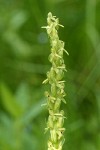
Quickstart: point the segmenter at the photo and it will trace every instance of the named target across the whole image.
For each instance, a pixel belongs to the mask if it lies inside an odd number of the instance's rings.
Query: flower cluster
[[[63,81],[64,73],[66,70],[63,57],[63,52],[66,52],[68,55],[68,53],[64,48],[64,42],[60,40],[59,41],[58,30],[59,26],[63,27],[63,26],[59,24],[59,19],[54,16],[51,15],[53,14],[49,12],[48,15],[47,21],[48,25],[45,27],[42,28],[46,28],[48,36],[49,36],[51,47],[51,53],[49,56],[49,61],[51,62],[52,66],[50,70],[50,71],[47,72],[47,79],[43,81],[43,83],[47,83],[47,81],[50,85],[50,89],[49,93],[47,90],[45,93],[45,95],[47,99],[47,106],[49,113],[49,115],[47,123],[47,128],[44,130],[48,130],[48,128],[50,132],[50,136],[48,142],[48,150],[62,150],[62,148],[64,141],[64,137],[63,133],[65,130],[64,126],[63,128],[64,120],[64,112],[60,107],[62,102],[66,103],[65,99],[64,98],[66,94],[65,93],[64,89],[65,81]]]

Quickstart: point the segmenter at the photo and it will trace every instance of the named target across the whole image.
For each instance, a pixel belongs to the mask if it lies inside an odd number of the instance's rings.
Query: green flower
[[[63,27],[63,26],[59,24],[59,19],[54,16],[53,17],[51,12],[48,13],[47,21],[48,25],[45,27],[42,28],[46,28],[48,36],[50,40],[51,49],[51,53],[49,56],[49,61],[51,62],[52,66],[50,70],[50,71],[47,72],[47,79],[42,82],[45,83],[49,83],[50,85],[50,90],[45,92],[45,94],[47,101],[47,106],[49,113],[47,124],[47,127],[45,128],[46,132],[48,129],[50,133],[50,136],[48,142],[48,150],[62,150],[62,147],[65,140],[64,137],[63,133],[64,133],[65,129],[64,126],[63,128],[65,116],[64,118],[64,112],[60,107],[62,102],[66,103],[65,98],[64,100],[65,95],[66,95],[64,90],[65,82],[64,80],[63,82],[64,72],[66,69],[64,62],[63,56],[63,52],[66,52],[68,55],[68,53],[64,48],[64,42],[60,40],[59,39],[58,32],[59,26]]]

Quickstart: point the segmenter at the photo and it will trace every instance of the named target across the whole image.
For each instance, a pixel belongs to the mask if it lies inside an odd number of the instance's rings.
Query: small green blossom
[[[65,116],[64,118],[64,112],[60,107],[62,102],[66,103],[65,98],[64,100],[65,95],[66,95],[64,90],[65,82],[63,79],[64,75],[64,71],[66,71],[66,68],[64,62],[63,56],[63,52],[67,53],[69,55],[67,51],[64,48],[64,42],[60,40],[59,39],[58,32],[59,26],[63,27],[63,26],[59,24],[59,19],[55,17],[57,16],[52,16],[52,14],[50,11],[48,14],[47,21],[48,25],[45,27],[42,28],[46,28],[48,36],[49,36],[51,48],[51,53],[49,56],[49,61],[51,62],[52,66],[50,70],[50,71],[47,72],[47,79],[43,81],[44,84],[49,83],[50,85],[50,89],[49,93],[47,90],[45,93],[45,95],[47,99],[47,106],[49,113],[48,121],[47,122],[47,126],[45,129],[45,131],[49,130],[50,134],[50,136],[48,142],[48,150],[62,150],[62,147],[65,140],[64,137],[63,133],[64,133],[65,129],[64,126],[63,128]]]

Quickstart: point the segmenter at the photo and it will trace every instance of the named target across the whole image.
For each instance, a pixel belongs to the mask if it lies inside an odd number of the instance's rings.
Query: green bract
[[[47,106],[49,113],[49,114],[46,131],[48,128],[50,132],[50,136],[48,142],[48,150],[62,150],[62,147],[65,139],[64,138],[63,132],[65,131],[65,128],[63,128],[64,120],[64,111],[60,109],[61,104],[62,100],[65,104],[66,102],[64,98],[66,94],[65,95],[64,89],[64,85],[65,81],[63,81],[64,73],[66,70],[63,57],[63,52],[66,52],[68,55],[68,53],[64,48],[64,42],[60,40],[59,41],[58,30],[59,26],[63,27],[63,26],[59,24],[59,19],[54,16],[51,15],[53,14],[49,12],[48,15],[47,21],[48,25],[45,27],[42,28],[46,28],[48,36],[49,36],[51,47],[51,53],[49,56],[49,61],[51,62],[52,66],[50,70],[50,71],[47,72],[47,79],[42,82],[45,83],[49,83],[51,87],[50,91],[49,92],[47,91],[46,90],[45,95],[47,99]]]

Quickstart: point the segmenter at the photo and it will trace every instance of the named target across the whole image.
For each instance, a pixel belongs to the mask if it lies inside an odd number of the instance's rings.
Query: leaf
[[[2,126],[7,128],[11,127],[12,121],[10,117],[5,114],[7,113],[1,112],[0,113],[0,123]]]
[[[7,86],[3,83],[1,84],[0,85],[1,90],[2,102],[5,108],[11,115],[15,117],[19,117],[22,113],[21,107],[20,107],[16,101],[15,97],[13,95]]]
[[[15,97],[16,96],[17,103],[20,105],[22,110],[25,111],[29,106],[29,102],[30,98],[29,94],[30,96],[29,92],[29,88],[27,84],[25,83],[21,83],[17,90]]]
[[[35,118],[43,111],[43,107],[41,107],[41,103],[42,105],[44,103],[44,99],[40,100],[39,103],[38,101],[36,105],[32,105],[30,109],[29,109],[27,113],[26,112],[24,116],[21,116],[23,117],[19,119],[18,123],[21,125],[26,125],[27,124]]]

